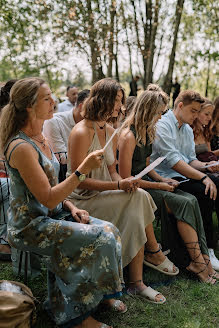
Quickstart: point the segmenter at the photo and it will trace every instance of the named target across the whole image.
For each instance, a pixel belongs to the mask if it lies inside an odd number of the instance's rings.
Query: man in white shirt
[[[62,112],[69,111],[75,108],[77,100],[78,94],[78,88],[76,86],[70,85],[72,86],[68,86],[67,89],[66,95],[68,98],[68,99],[58,105],[58,112]]]
[[[89,95],[89,90],[86,89],[79,92],[77,100],[76,108],[69,111],[54,114],[53,118],[44,122],[43,133],[48,140],[53,152],[67,152],[68,146],[68,140],[70,133],[72,129],[77,123],[83,119],[81,115],[82,107],[84,101]],[[61,163],[66,165],[66,157],[65,155],[61,157]]]

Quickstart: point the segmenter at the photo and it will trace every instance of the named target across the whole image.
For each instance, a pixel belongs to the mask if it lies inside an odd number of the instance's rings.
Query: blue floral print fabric
[[[56,323],[63,327],[71,327],[84,319],[99,303],[105,297],[119,295],[122,289],[123,282],[121,256],[121,240],[117,228],[111,223],[90,217],[90,224],[82,224],[75,222],[70,213],[62,210],[61,204],[51,211],[40,203],[28,189],[18,171],[6,163],[11,180],[10,205],[8,213],[8,239],[11,245],[18,249],[31,251],[43,256],[48,268],[48,298],[45,303],[48,311]],[[55,186],[58,180],[59,164],[54,154],[51,152],[51,159],[47,158],[35,144],[21,131],[14,139],[21,139],[32,144],[39,156],[39,162],[48,178],[51,186]]]

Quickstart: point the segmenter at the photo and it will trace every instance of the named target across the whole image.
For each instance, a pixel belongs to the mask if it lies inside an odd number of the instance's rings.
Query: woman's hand
[[[175,189],[179,184],[179,182],[177,180],[169,178],[162,178],[162,181],[160,182],[164,182],[172,186],[174,186]]]
[[[98,168],[101,166],[104,155],[103,150],[96,150],[88,155],[83,161],[77,169],[80,172],[84,174],[88,174],[91,170]]]
[[[214,173],[215,172],[219,172],[219,166],[218,162],[216,161],[209,161],[211,162],[206,162],[205,165],[208,165],[217,163],[218,165],[217,165],[207,168],[207,171],[210,172]]]
[[[75,207],[71,209],[71,213],[74,219],[79,223],[88,224],[90,220],[89,219],[89,213],[85,210],[78,209],[78,208],[74,206]]]
[[[132,192],[136,191],[137,189],[140,185],[140,179],[132,179],[132,177],[128,177],[130,178],[123,179],[119,181],[119,185],[121,190],[125,190],[124,191],[129,193]]]
[[[172,192],[173,192],[176,186],[169,183],[163,182],[159,182],[157,183],[158,185],[158,189],[161,190]]]

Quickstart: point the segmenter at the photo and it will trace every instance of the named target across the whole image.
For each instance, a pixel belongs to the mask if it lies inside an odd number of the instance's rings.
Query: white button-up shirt
[[[50,145],[54,153],[55,152],[67,152],[68,148],[68,140],[70,133],[72,129],[75,125],[76,124],[73,117],[73,110],[61,113],[55,113],[52,119],[44,121],[43,132],[44,136],[47,138]],[[63,160],[62,163],[64,164]]]
[[[165,160],[159,165],[155,169],[157,173],[164,177],[169,177],[169,178],[178,176],[182,177],[184,176],[177,172],[171,168],[181,160],[182,160],[188,164],[194,160],[196,160],[194,137],[192,128],[187,124],[184,123],[179,129],[179,123],[172,110],[169,110],[158,122],[156,128],[156,137],[154,142],[152,146],[152,154],[150,158],[151,162],[152,162],[161,156],[167,156]]]
[[[63,102],[59,104],[58,105],[58,110],[59,114],[61,112],[69,111],[73,109],[74,108],[76,107],[67,99],[68,100],[66,100]]]

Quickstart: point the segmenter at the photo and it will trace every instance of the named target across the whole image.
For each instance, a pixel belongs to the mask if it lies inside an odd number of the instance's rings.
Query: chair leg
[[[28,252],[25,252],[25,260],[24,275],[24,284],[27,284],[28,268]]]
[[[20,252],[19,260],[18,271],[18,275],[21,275],[22,261],[23,255],[23,251]]]

